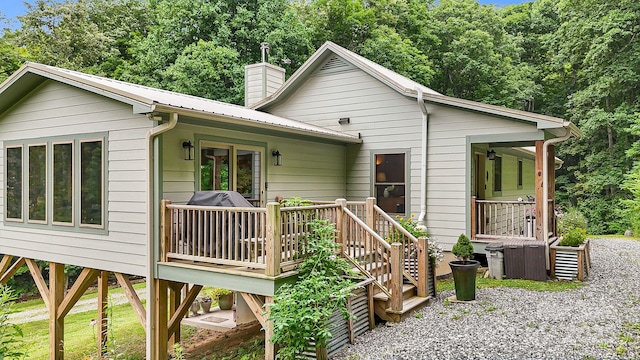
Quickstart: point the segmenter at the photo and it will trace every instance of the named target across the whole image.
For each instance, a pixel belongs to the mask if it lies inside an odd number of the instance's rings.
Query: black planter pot
[[[459,261],[457,260],[449,262],[449,266],[451,267],[455,285],[456,295],[456,299],[462,301],[469,301],[475,299],[476,283],[476,276],[477,268],[481,265],[477,260]]]

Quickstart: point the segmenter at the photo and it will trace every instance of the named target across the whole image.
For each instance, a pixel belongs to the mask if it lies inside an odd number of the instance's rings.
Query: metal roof
[[[46,79],[52,79],[118,100],[132,105],[136,113],[151,113],[157,108],[179,112],[186,110],[196,118],[198,113],[208,115],[241,125],[273,129],[278,131],[328,139],[348,143],[361,143],[358,137],[255,110],[232,104],[125,82],[41,64],[27,62],[20,69],[0,85],[0,114],[5,111],[14,103]]]

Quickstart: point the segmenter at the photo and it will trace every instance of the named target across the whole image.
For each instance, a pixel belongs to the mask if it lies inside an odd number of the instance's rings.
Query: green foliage
[[[272,304],[266,304],[270,306],[269,315],[269,320],[273,322],[273,334],[271,341],[280,345],[277,359],[294,359],[299,357],[302,352],[310,347],[312,338],[318,346],[325,347],[331,334],[328,329],[330,316],[337,311],[341,311],[345,318],[351,317],[346,306],[346,300],[355,288],[353,281],[343,278],[352,272],[347,261],[338,255],[338,246],[335,241],[336,230],[334,225],[325,220],[315,220],[307,224],[310,228],[310,234],[306,239],[308,256],[300,266],[298,281],[292,284],[286,284],[279,288]]]
[[[15,299],[14,292],[8,287],[0,284],[0,359],[21,359],[26,358],[25,346],[23,342],[23,331],[21,327],[15,324],[9,323],[9,314],[12,313],[13,303]]]
[[[295,196],[287,199],[283,199],[281,203],[283,207],[290,207],[307,206],[311,205],[311,201],[307,199],[302,199],[301,197]]]
[[[571,207],[565,212],[560,216],[558,216],[558,223],[557,223],[559,235],[561,236],[571,230],[577,228],[585,230],[587,229],[587,221],[584,215],[575,207]]]
[[[565,233],[562,238],[562,239],[559,243],[560,246],[568,246],[577,247],[581,245],[585,241],[586,237],[586,230],[582,228],[573,228]]]
[[[452,253],[457,257],[464,260],[468,260],[474,253],[474,249],[472,244],[469,238],[465,234],[461,234],[458,239],[456,243],[452,248]]]
[[[640,234],[640,212],[640,162],[632,171],[632,172],[627,175],[622,187],[630,193],[630,198],[622,200],[621,216],[625,219],[635,234]]]

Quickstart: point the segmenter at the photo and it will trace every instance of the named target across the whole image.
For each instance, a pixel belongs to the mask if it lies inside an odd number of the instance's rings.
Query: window
[[[517,168],[517,184],[518,188],[522,188],[523,182],[523,161],[519,159],[518,161]]]
[[[103,159],[102,140],[94,140],[90,141],[82,141],[80,144],[80,196],[80,225],[101,226],[103,222],[103,198],[103,168],[102,163]]]
[[[29,196],[28,201],[28,218],[30,222],[46,222],[47,199],[46,186],[47,182],[46,173],[46,145],[34,145],[29,147],[28,174],[28,192]]]
[[[53,145],[53,222],[63,224],[73,224],[73,143],[59,143]]]
[[[6,188],[5,219],[13,222],[19,222],[33,224],[86,227],[104,229],[105,198],[104,177],[105,171],[104,148],[104,138],[97,139],[67,140],[35,143],[9,144],[6,148],[6,169],[5,178]]]
[[[375,174],[374,191],[378,206],[386,212],[393,213],[405,213],[405,161],[406,153],[391,153],[389,154],[375,154]]]
[[[6,218],[13,220],[22,220],[23,215],[22,180],[22,165],[23,161],[22,156],[23,146],[18,146],[16,147],[7,147],[6,154]]]
[[[498,156],[496,156],[494,162],[494,175],[493,190],[494,192],[498,192],[502,191],[502,157]]]

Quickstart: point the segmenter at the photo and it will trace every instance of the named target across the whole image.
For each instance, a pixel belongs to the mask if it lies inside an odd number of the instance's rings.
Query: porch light
[[[273,164],[275,166],[282,166],[282,154],[278,151],[280,150],[272,150]]]
[[[491,149],[492,150],[487,151],[487,157],[488,159],[493,161],[493,159],[494,161],[496,157],[496,153],[495,150]]]
[[[184,152],[184,160],[193,160],[192,152],[194,147],[190,140],[189,141],[185,141],[182,143],[182,147]]]

